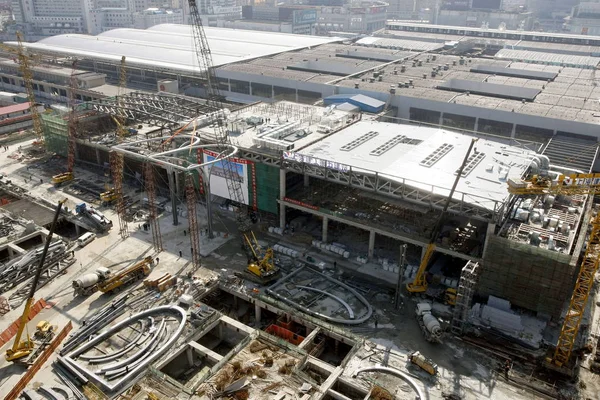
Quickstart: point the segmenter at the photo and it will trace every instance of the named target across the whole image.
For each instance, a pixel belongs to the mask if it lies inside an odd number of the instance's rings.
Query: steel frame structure
[[[421,189],[413,186],[420,183],[401,178],[394,178],[382,175],[375,171],[355,171],[350,167],[345,171],[315,164],[311,164],[288,159],[282,159],[281,166],[285,170],[314,177],[347,186],[384,195],[388,197],[427,206],[436,209],[443,209],[447,196],[449,189],[430,185],[428,189]],[[466,216],[487,222],[496,222],[503,215],[504,202],[496,201],[483,197],[456,191],[451,201],[447,211],[452,213]],[[490,204],[490,208],[473,205],[474,202],[485,204]],[[435,193],[436,189],[439,193]]]
[[[151,93],[134,92],[126,94],[121,94],[115,97],[106,98],[86,103],[87,107],[113,116],[142,122],[164,128],[175,128],[181,126],[182,122],[192,120],[207,115],[217,115],[222,114],[220,110],[199,99],[163,93]]]
[[[163,250],[162,237],[161,235],[156,206],[156,194],[153,165],[150,163],[146,163],[144,167],[145,181],[146,192],[148,197],[149,217],[153,239],[153,245],[156,252],[160,252]]]

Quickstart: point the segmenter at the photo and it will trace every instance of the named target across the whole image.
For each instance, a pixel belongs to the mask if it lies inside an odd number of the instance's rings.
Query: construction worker
[[[509,375],[508,375],[511,368],[511,363],[509,359],[506,359],[505,361],[504,368],[504,372],[505,378],[508,382],[509,378]]]

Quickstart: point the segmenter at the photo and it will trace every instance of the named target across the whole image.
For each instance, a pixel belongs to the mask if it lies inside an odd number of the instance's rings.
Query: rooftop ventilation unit
[[[369,153],[370,155],[375,156],[379,156],[385,153],[397,145],[400,144],[417,145],[424,141],[421,140],[410,138],[403,135],[396,135],[396,136],[378,147]]]
[[[462,177],[466,177],[485,157],[485,153],[481,152],[476,152],[478,153],[471,154],[468,159],[466,164],[461,175]],[[454,174],[458,174],[458,170],[456,170]]]

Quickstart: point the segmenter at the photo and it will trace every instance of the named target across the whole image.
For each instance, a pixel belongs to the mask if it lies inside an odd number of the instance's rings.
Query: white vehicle
[[[80,248],[85,246],[96,238],[96,236],[95,234],[91,232],[88,232],[84,234],[77,239],[77,242]]]

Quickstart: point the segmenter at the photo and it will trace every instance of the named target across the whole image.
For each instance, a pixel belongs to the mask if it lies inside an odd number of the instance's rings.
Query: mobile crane
[[[42,271],[45,260],[62,206],[66,202],[66,198],[58,203],[48,235],[47,234],[45,245],[35,274],[32,283],[24,309],[20,320],[20,324],[13,344],[11,348],[7,349],[5,357],[7,361],[15,361],[30,355],[34,350],[35,345],[28,333],[26,339],[22,341],[21,339],[26,328],[31,308],[34,303],[34,296]],[[43,331],[39,333],[46,335],[46,327],[51,326],[46,320],[44,324],[38,324],[37,329]]]
[[[444,205],[444,207],[431,233],[430,239],[418,270],[413,281],[407,284],[406,287],[409,293],[413,294],[426,292],[428,287],[425,275],[427,267],[436,247],[436,240],[443,226],[449,205],[462,174],[463,170],[467,163],[471,152],[475,144],[478,139],[473,138],[470,144],[464,159],[458,171],[452,187]],[[446,299],[452,299],[452,289],[448,289],[446,293]]]
[[[578,334],[590,293],[594,284],[594,279],[600,263],[600,212],[590,222],[592,228],[588,238],[585,253],[582,260],[575,285],[560,333],[556,347],[551,355],[546,358],[546,367],[571,376],[569,362]],[[580,194],[585,195],[594,195],[600,192],[600,174],[575,174],[571,175],[561,175],[554,181],[546,176],[535,175],[528,179],[507,179],[509,193],[517,196],[566,195]]]
[[[236,179],[237,173],[232,162],[225,159],[222,163],[230,199],[239,205],[236,212],[236,221],[238,230],[243,236],[242,245],[247,252],[249,259],[246,276],[257,276],[260,280],[269,278],[273,276],[272,249],[267,249],[264,256],[256,253],[254,246],[250,242],[246,235],[251,233],[247,207],[245,205],[241,183]],[[188,0],[197,66],[200,72],[199,76],[204,82],[208,103],[219,110],[223,110],[222,97],[220,93],[213,63],[211,51],[203,26],[196,0]],[[224,113],[220,113],[215,122],[215,141],[221,151],[227,149],[231,142],[223,121]],[[267,258],[270,253],[272,258]]]

